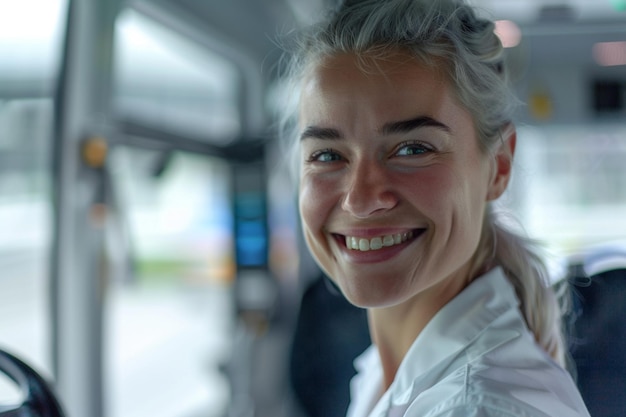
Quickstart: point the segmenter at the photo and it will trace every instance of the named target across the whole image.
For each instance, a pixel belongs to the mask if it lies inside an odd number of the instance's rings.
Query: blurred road
[[[111,286],[105,302],[105,400],[107,416],[115,417],[221,417],[229,400],[230,393],[227,379],[217,370],[230,353],[233,331],[230,288],[209,285],[151,289],[118,285]],[[46,283],[47,258],[43,250],[4,250],[0,252],[0,346],[19,353],[28,361],[45,374],[50,374],[48,293]]]
[[[0,250],[0,346],[22,354],[33,365],[45,373],[50,372],[50,360],[46,347],[49,343],[48,302],[48,297],[45,279],[46,258],[42,251],[21,249],[9,250]]]

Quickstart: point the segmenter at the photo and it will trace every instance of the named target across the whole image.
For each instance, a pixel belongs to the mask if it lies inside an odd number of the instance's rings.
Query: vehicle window
[[[61,44],[67,3],[63,0],[26,0],[17,2],[0,2],[0,114],[0,267],[3,271],[0,277],[0,346],[15,352],[41,371],[49,374],[51,369],[48,278],[51,231],[51,197],[50,160],[53,125],[53,94],[61,51]]]
[[[218,144],[230,141],[240,133],[240,122],[237,104],[239,77],[234,65],[222,57],[207,50],[152,20],[132,10],[125,10],[119,16],[116,26],[116,33],[113,101],[115,117],[122,120],[130,120],[175,133],[183,134],[208,142]]]
[[[528,126],[520,128],[517,159],[519,167],[510,199],[518,209],[530,236],[546,243],[549,250],[556,256],[567,256],[599,243],[624,240],[626,228],[626,189],[626,166],[623,162],[626,157],[626,128],[618,124],[597,124],[592,126],[563,125],[536,127]]]
[[[110,168],[113,214],[109,225],[110,281],[105,307],[105,402],[108,415],[118,417],[144,416],[175,417],[182,415],[222,416],[230,400],[228,378],[219,370],[228,361],[234,329],[234,312],[232,291],[235,269],[232,230],[230,167],[225,160],[155,147],[138,148],[119,144],[111,151]],[[240,125],[237,98],[240,81],[233,65],[224,58],[197,45],[138,12],[127,10],[121,13],[116,24],[113,111],[114,120],[139,124],[155,131],[222,145],[239,135]],[[144,140],[153,140],[148,133]]]
[[[228,382],[218,368],[228,359],[233,325],[231,286],[234,270],[228,181],[229,175],[228,167],[224,161],[179,152],[168,154],[118,146],[112,156],[112,179],[115,186],[115,214],[111,220],[111,248],[118,249],[111,253],[112,277],[105,307],[105,357],[106,399],[108,415],[119,417],[143,415],[173,417],[183,414],[211,416],[225,408],[229,399]]]

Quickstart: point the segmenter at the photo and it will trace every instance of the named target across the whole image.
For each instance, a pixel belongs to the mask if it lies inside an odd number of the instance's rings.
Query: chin
[[[393,306],[401,303],[407,299],[407,292],[396,288],[390,288],[388,282],[384,286],[376,285],[370,285],[361,281],[357,283],[338,283],[334,280],[344,296],[351,304],[361,308],[381,308]]]

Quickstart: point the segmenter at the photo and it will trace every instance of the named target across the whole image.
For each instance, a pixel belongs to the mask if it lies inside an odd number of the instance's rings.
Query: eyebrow
[[[333,140],[340,139],[343,137],[339,130],[332,128],[326,128],[314,126],[308,126],[302,133],[300,136],[300,140],[309,139],[311,138]]]
[[[418,128],[429,127],[433,127],[441,129],[449,133],[451,130],[447,125],[429,116],[420,116],[411,119],[387,123],[382,127],[381,131],[384,135],[388,135],[402,133],[407,133]]]
[[[450,133],[451,129],[447,125],[429,116],[419,116],[417,117],[405,120],[386,123],[379,131],[384,135],[389,135],[401,133],[407,133],[419,128],[430,127],[434,127]],[[342,132],[334,128],[329,128],[314,126],[308,126],[302,133],[299,140],[310,139],[337,140],[343,138]]]

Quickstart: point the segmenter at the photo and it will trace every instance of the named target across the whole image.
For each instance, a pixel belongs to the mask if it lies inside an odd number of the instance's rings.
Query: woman
[[[489,207],[505,191],[511,175],[516,139],[512,118],[516,103],[507,86],[502,49],[491,22],[479,18],[470,7],[454,0],[365,0],[345,2],[330,18],[307,33],[294,56],[291,74],[299,95],[295,118],[299,166],[299,203],[305,239],[315,259],[351,303],[367,309],[373,345],[356,362],[359,373],[353,381],[349,417],[382,416],[589,416],[575,386],[563,367],[564,355],[557,302],[547,283],[545,268],[524,239],[502,228]]]

